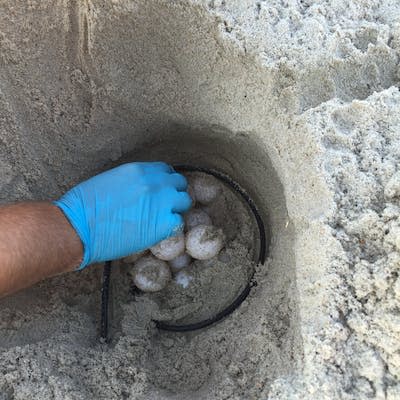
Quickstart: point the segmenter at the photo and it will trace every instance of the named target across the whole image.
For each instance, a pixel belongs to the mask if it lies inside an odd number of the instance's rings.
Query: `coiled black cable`
[[[103,340],[108,341],[109,313],[109,294],[111,274],[111,261],[107,261],[104,266],[103,273],[101,295],[101,316],[100,335]]]
[[[174,165],[174,169],[179,172],[202,172],[211,175],[230,186],[233,190],[239,194],[247,204],[255,218],[258,229],[259,237],[259,252],[256,260],[257,264],[264,264],[266,256],[267,247],[265,225],[256,205],[249,195],[244,191],[238,183],[234,181],[227,175],[213,169],[202,167],[183,165]],[[158,329],[177,332],[184,332],[196,330],[209,326],[221,320],[233,312],[248,296],[252,287],[257,285],[254,279],[254,270],[249,281],[245,287],[234,301],[226,308],[212,317],[196,323],[181,325],[168,324],[162,321],[154,321]],[[111,275],[111,262],[107,261],[104,267],[102,288],[101,321],[101,336],[104,340],[108,341],[109,307],[109,290]]]

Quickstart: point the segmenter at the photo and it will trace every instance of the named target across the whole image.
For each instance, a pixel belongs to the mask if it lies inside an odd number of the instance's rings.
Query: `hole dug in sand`
[[[175,164],[191,164],[219,170],[234,178],[251,196],[259,208],[268,232],[269,258],[266,264],[258,267],[255,276],[258,283],[241,307],[221,322],[199,331],[184,333],[174,333],[156,330],[150,327],[150,319],[168,318],[168,298],[136,294],[134,301],[131,297],[124,268],[113,270],[114,314],[113,345],[127,337],[149,341],[144,368],[153,386],[151,398],[174,398],[181,392],[191,392],[192,398],[208,398],[215,390],[228,382],[226,390],[240,390],[245,397],[267,389],[270,380],[293,369],[293,359],[299,356],[296,305],[293,291],[294,275],[292,246],[293,236],[287,218],[282,187],[267,155],[251,135],[235,134],[226,129],[206,126],[196,128],[180,125],[164,127],[162,139],[157,131],[147,133],[147,142],[124,156],[123,160],[159,159]],[[193,293],[192,304],[189,297],[185,298],[186,304],[181,304],[180,312],[193,311],[194,320],[184,320],[190,323],[208,316],[209,310],[216,311],[207,299],[195,309],[196,295]],[[232,214],[236,213],[236,208],[231,209]],[[221,291],[219,297],[225,297]]]

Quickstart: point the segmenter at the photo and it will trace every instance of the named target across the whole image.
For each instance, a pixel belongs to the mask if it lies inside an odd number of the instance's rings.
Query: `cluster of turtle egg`
[[[189,179],[189,186],[188,191],[193,201],[192,207],[184,216],[185,227],[183,233],[164,240],[150,248],[150,253],[147,251],[131,255],[122,259],[126,263],[134,265],[131,271],[134,283],[139,289],[145,292],[156,292],[165,288],[174,274],[176,282],[184,287],[188,285],[192,277],[183,271],[195,260],[209,260],[217,256],[223,247],[225,238],[222,229],[215,227],[210,216],[203,207],[212,204],[221,193],[221,186],[216,179],[204,174],[200,174]]]

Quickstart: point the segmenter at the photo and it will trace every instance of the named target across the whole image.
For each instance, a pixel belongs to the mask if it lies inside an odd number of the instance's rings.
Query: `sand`
[[[356,0],[276,1],[171,1],[151,0],[75,1],[6,1],[1,5],[0,18],[0,201],[55,198],[84,178],[120,162],[142,159],[163,159],[170,162],[187,162],[219,168],[237,180],[253,196],[269,226],[269,260],[255,272],[258,284],[244,304],[228,318],[210,329],[184,334],[158,332],[146,317],[156,305],[148,301],[116,302],[115,339],[109,344],[100,343],[98,335],[101,266],[93,266],[85,271],[56,277],[0,302],[0,399],[7,399],[365,399],[400,399],[400,295],[400,224],[399,220],[400,102],[399,84],[400,8],[395,1]]]

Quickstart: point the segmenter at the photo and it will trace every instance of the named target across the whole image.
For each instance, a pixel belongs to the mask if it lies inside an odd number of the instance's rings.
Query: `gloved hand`
[[[80,269],[92,263],[120,258],[145,249],[154,245],[160,241],[181,231],[183,227],[183,220],[180,213],[187,211],[191,205],[191,200],[186,191],[187,182],[184,176],[175,172],[171,166],[161,162],[151,162],[149,163],[128,163],[95,176],[88,180],[79,184],[68,192],[59,200],[54,202],[64,213],[79,236],[84,246],[84,254]]]

